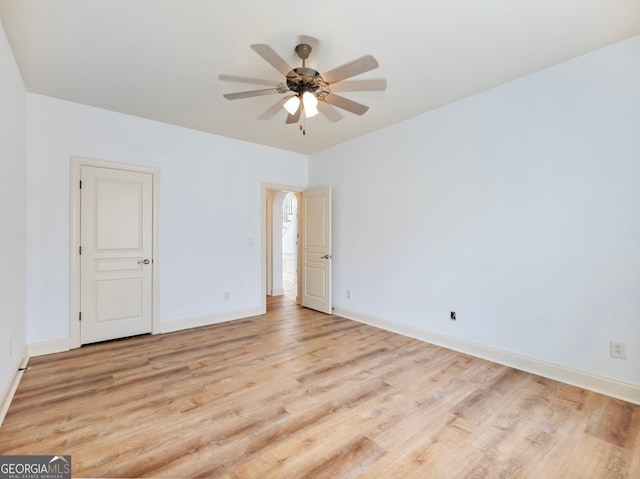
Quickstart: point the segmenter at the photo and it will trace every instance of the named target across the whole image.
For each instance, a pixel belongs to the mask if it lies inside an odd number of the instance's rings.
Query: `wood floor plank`
[[[640,407],[628,403],[341,318],[301,308],[287,297],[270,298],[267,315],[162,335],[137,337],[91,345],[67,352],[31,359],[0,431],[0,454],[72,454],[73,477],[196,477],[238,479],[320,478],[324,477],[430,479],[468,477],[550,478],[640,478]]]

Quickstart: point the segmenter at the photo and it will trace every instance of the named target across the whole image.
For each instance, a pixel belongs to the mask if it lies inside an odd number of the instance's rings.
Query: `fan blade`
[[[302,109],[301,107],[303,103],[299,104],[301,105],[298,109],[295,114],[291,115],[291,114],[288,115],[286,120],[286,124],[291,124],[298,123],[299,121]]]
[[[279,88],[271,88],[269,89],[257,90],[225,94],[223,95],[226,99],[231,100],[240,99],[259,96],[280,93]]]
[[[365,105],[358,103],[341,96],[331,93],[326,96],[323,101],[337,107],[358,115],[362,115],[368,111],[369,107]]]
[[[223,81],[227,81],[244,83],[251,84],[262,85],[274,87],[278,86],[280,82],[269,80],[260,79],[231,75],[221,74],[218,78]]]
[[[283,104],[289,98],[283,98],[279,100],[269,108],[262,113],[257,117],[260,120],[266,120],[270,119],[274,116],[280,111],[284,111]]]
[[[318,102],[318,110],[330,120],[330,121],[335,122],[339,121],[344,118],[342,114],[335,108],[325,102]]]
[[[342,82],[332,84],[330,88],[332,92],[368,91],[381,91],[386,89],[387,83],[385,79],[373,79],[371,80],[358,80]]]
[[[379,65],[376,59],[371,55],[366,55],[358,59],[338,67],[322,74],[322,78],[329,84],[335,83],[340,81],[377,68]]]
[[[292,69],[272,48],[265,44],[252,44],[250,47],[257,53],[266,61],[282,74],[285,78]]]

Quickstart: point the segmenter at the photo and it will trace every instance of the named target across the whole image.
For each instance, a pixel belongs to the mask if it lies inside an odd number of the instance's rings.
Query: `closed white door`
[[[301,302],[302,306],[329,314],[332,312],[331,287],[331,188],[327,187],[302,192],[302,205],[298,207],[302,212],[302,295]]]
[[[97,167],[81,166],[81,233],[81,290],[80,313],[81,343],[83,344],[148,333],[152,331],[152,204],[152,174]]]

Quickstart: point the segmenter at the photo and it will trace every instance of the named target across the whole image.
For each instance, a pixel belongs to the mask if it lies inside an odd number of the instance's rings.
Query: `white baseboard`
[[[3,422],[18,386],[23,373],[24,368],[25,368],[29,358],[27,345],[25,346],[15,367],[14,372],[7,384],[0,398],[0,427]]]
[[[640,386],[603,377],[525,356],[452,337],[362,313],[339,307],[335,307],[333,314],[426,342],[524,371],[603,394],[629,402],[640,405]]]
[[[59,339],[40,342],[36,343],[32,343],[28,344],[28,351],[30,357],[42,356],[43,355],[61,352],[70,350],[70,342],[69,338],[62,338],[64,339]]]
[[[160,323],[160,333],[167,333],[225,322],[241,319],[254,316],[258,316],[264,313],[261,307],[247,308],[225,312],[195,317]]]
[[[202,316],[182,319],[174,321],[160,323],[160,333],[165,333],[230,321],[263,314],[263,310],[259,307],[254,308],[248,308]],[[28,356],[32,357],[66,351],[70,350],[70,338],[64,338],[62,339],[52,340],[28,344]]]
[[[284,295],[284,289],[282,288],[274,288],[272,291],[272,296],[277,296]]]

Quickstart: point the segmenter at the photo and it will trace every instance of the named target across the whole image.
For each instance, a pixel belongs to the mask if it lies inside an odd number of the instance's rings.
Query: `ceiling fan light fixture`
[[[306,106],[304,110],[305,112],[305,117],[308,118],[314,117],[314,116],[318,115],[319,112],[317,108],[306,108]]]
[[[317,108],[318,102],[316,95],[311,92],[307,91],[302,94],[302,101],[306,118],[310,118],[317,115],[319,113]]]
[[[296,95],[297,96],[293,96],[287,100],[284,104],[284,108],[289,114],[294,115],[297,111],[300,105],[300,100],[298,96]]]

